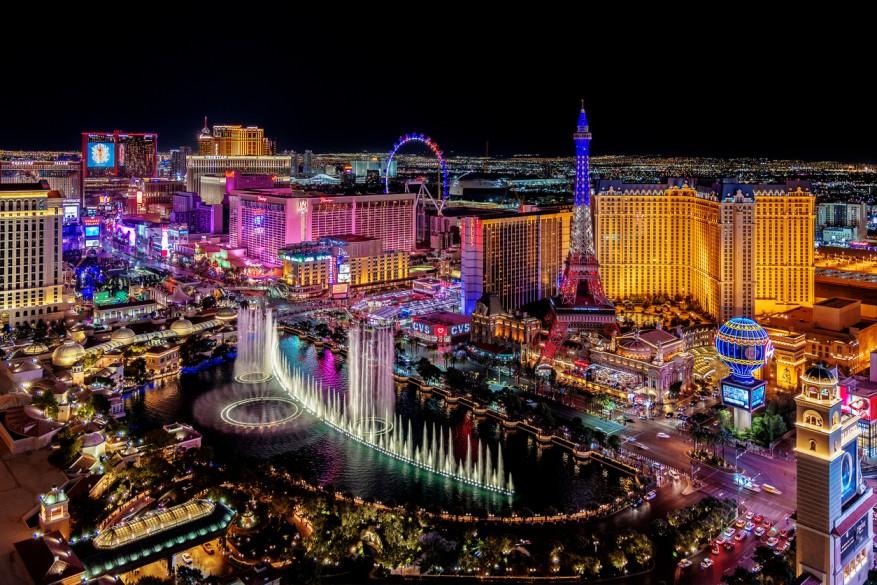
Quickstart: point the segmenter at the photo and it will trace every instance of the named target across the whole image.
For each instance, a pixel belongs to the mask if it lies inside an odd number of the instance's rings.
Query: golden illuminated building
[[[494,295],[504,310],[512,311],[525,304],[556,295],[569,247],[571,210],[544,210],[521,213],[491,210],[475,216],[461,217],[461,271],[464,314],[471,315],[483,294]]]
[[[407,279],[409,275],[410,255],[404,251],[384,251],[382,239],[349,234],[322,238],[317,241],[302,242],[281,248],[277,254],[283,265],[283,275],[287,284],[300,290],[309,289],[321,290],[335,284],[357,287],[384,284]]]
[[[29,184],[0,184],[0,325],[9,325],[13,327],[25,322],[33,323],[60,319],[64,317],[62,263],[62,232],[63,214],[61,193],[49,190],[47,182]]]
[[[602,280],[608,296],[615,300],[689,296],[700,305],[703,311],[721,322],[735,316],[750,316],[802,306],[811,307],[814,300],[813,238],[814,234],[814,198],[805,185],[796,182],[780,185],[744,184],[724,182],[704,186],[676,179],[665,184],[636,184],[600,180],[594,199],[595,242]]]
[[[236,156],[265,156],[273,154],[271,142],[265,138],[264,129],[251,126],[245,127],[238,125],[217,125],[213,127],[212,132],[205,126],[198,138],[199,155]]]

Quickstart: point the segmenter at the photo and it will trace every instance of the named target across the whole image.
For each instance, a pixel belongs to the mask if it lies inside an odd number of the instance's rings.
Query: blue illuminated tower
[[[574,196],[574,206],[571,230],[570,247],[559,295],[553,302],[555,319],[550,331],[549,338],[543,349],[541,359],[543,363],[551,363],[567,335],[568,330],[602,330],[610,334],[617,330],[617,325],[614,305],[606,298],[601,281],[595,251],[590,203],[589,158],[591,135],[585,110],[583,104],[578,119],[576,131],[573,136],[576,150]]]
[[[576,150],[574,196],[574,216],[572,228],[571,253],[588,254],[594,255],[593,240],[593,234],[590,215],[589,149],[592,136],[589,130],[588,119],[583,105],[579,115],[574,141]]]

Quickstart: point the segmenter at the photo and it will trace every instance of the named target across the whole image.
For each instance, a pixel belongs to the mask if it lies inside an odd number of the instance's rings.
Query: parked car
[[[712,559],[707,557],[701,561],[700,566],[702,569],[706,569],[712,567],[714,563]]]
[[[755,525],[750,521],[748,521],[744,527],[744,529],[748,532],[752,532],[752,531],[755,527]]]
[[[765,533],[765,528],[762,526],[758,526],[754,529],[754,533],[758,538],[762,537]]]
[[[757,514],[753,517],[753,521],[757,524],[758,524],[762,523],[764,519],[763,515],[759,514]]]
[[[740,530],[742,531],[739,531],[735,534],[734,539],[735,541],[739,542],[745,539],[747,535],[747,534],[744,530]]]
[[[776,546],[779,541],[779,539],[775,537],[771,537],[767,539],[766,544],[767,546],[772,548]]]
[[[736,532],[736,530],[734,527],[730,527],[726,529],[725,529],[723,534],[728,538],[732,538]]]

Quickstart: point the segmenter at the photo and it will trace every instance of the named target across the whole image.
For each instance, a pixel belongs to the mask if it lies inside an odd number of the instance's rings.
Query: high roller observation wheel
[[[400,137],[393,147],[389,154],[386,166],[384,170],[385,180],[385,194],[389,194],[389,170],[393,160],[398,150],[407,144],[414,142],[423,144],[429,148],[436,157],[438,161],[441,175],[441,197],[440,201],[436,201],[427,190],[427,194],[434,204],[440,213],[449,196],[449,185],[447,165],[442,151],[437,144],[429,137],[420,133],[410,133]]]

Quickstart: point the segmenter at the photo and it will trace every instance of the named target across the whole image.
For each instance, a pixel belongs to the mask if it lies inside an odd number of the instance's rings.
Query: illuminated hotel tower
[[[543,361],[550,362],[570,329],[599,329],[612,328],[616,325],[615,309],[604,293],[599,272],[599,266],[595,253],[590,201],[589,166],[589,154],[591,135],[585,110],[582,105],[574,135],[576,151],[574,197],[574,206],[569,253],[559,295],[555,302],[555,321],[542,355]]]
[[[832,371],[821,365],[814,365],[802,377],[801,395],[796,396],[797,516],[797,548],[796,555],[797,573],[809,575],[801,582],[828,585],[857,585],[865,582],[872,562],[872,542],[873,534],[871,511],[877,498],[862,480],[857,447],[859,417],[843,411],[837,378]]]

